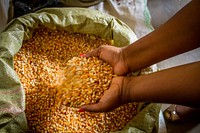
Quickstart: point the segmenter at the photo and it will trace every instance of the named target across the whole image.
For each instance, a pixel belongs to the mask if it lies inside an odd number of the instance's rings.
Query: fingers
[[[110,111],[109,108],[106,107],[106,104],[104,104],[100,102],[96,104],[82,106],[79,110],[79,112],[87,111],[90,112],[105,112]]]
[[[100,52],[100,48],[101,47],[97,48],[88,53],[83,55],[83,57],[93,57],[91,56],[99,57]]]

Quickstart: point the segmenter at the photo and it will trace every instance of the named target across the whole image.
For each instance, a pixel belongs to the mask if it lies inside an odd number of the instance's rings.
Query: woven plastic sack
[[[12,133],[25,132],[28,130],[27,123],[24,111],[25,109],[25,92],[19,78],[13,68],[13,58],[16,53],[20,50],[23,40],[31,39],[33,31],[41,25],[47,27],[51,29],[60,29],[68,31],[89,34],[93,34],[101,37],[107,39],[114,40],[115,44],[113,45],[120,47],[127,45],[137,40],[137,38],[133,31],[124,23],[118,19],[112,16],[99,12],[99,11],[80,8],[51,8],[47,9],[43,9],[34,13],[29,14],[15,19],[9,23],[5,29],[0,35],[0,132],[2,133],[7,132]],[[158,104],[150,103],[143,108],[123,130],[118,132],[137,132],[141,133],[145,132],[149,133],[152,132],[158,121],[158,117],[160,109],[160,105]]]

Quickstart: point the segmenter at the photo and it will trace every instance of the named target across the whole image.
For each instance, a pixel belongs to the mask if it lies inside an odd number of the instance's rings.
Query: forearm
[[[169,69],[150,74],[136,77],[126,78],[124,84],[125,82],[125,88],[122,88],[129,91],[129,96],[130,94],[131,101],[141,102],[145,101],[146,102],[169,103],[183,104],[184,105],[200,107],[200,102],[199,104],[200,98],[200,62],[196,62],[198,63],[194,63]]]
[[[200,29],[200,13],[199,11],[200,1],[197,0],[190,3],[179,12],[171,19],[165,24],[158,29],[146,36],[132,44],[122,49],[129,71],[135,71],[142,68],[146,67],[163,60],[179,54],[196,48],[200,46],[200,39],[199,35]]]

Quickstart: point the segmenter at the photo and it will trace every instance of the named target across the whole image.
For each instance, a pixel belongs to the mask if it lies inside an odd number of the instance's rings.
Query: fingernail
[[[85,54],[80,54],[81,57],[85,56]]]
[[[86,111],[82,108],[81,108],[77,111],[79,112],[83,112]]]

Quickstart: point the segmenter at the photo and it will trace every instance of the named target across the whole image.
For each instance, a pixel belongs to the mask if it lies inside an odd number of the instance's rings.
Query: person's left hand
[[[98,103],[90,105],[86,105],[82,106],[79,110],[79,112],[85,111],[94,112],[107,112],[112,110],[116,108],[125,103],[126,103],[130,102],[129,93],[129,89],[127,89],[124,87],[126,80],[129,77],[117,76],[119,77],[114,77],[112,81],[109,89],[105,91],[104,95],[102,97],[99,101]]]
[[[106,45],[101,45],[101,46],[93,50],[88,53],[84,54],[83,57],[90,57],[95,56],[108,63],[113,67],[114,74],[120,75],[124,75],[128,73],[129,72],[128,68],[128,64],[126,63],[128,63],[125,57],[126,54],[123,51],[123,49],[118,47]]]

